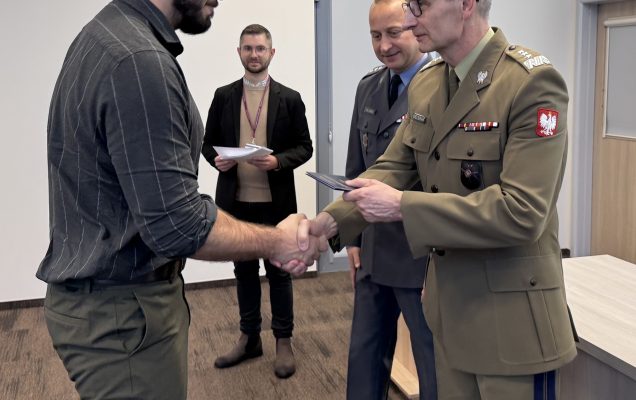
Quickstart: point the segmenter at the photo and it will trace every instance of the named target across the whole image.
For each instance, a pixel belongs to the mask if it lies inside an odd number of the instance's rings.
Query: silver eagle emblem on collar
[[[483,84],[486,79],[488,75],[488,72],[486,71],[480,71],[477,76],[477,83],[479,84]]]

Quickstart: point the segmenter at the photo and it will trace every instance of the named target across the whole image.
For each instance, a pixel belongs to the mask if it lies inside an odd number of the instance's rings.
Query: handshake
[[[272,264],[296,276],[303,274],[318,258],[320,254],[328,249],[328,239],[337,234],[337,224],[331,215],[325,212],[321,212],[315,218],[310,220],[303,214],[292,214],[278,224],[276,228],[280,235],[270,258]]]
[[[292,214],[276,226],[282,237],[276,244],[270,260],[274,265],[294,275],[301,275],[317,259],[322,251],[326,251],[328,247],[327,240],[335,235],[338,231],[337,223],[329,213],[322,211],[313,219],[308,219],[302,214]],[[343,199],[347,202],[355,204],[356,208],[368,223],[383,222],[393,222],[402,220],[401,206],[402,192],[384,183],[374,179],[358,178],[344,182],[355,189],[343,194]]]

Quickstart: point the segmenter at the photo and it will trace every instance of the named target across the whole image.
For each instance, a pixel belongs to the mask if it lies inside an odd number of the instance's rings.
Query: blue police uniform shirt
[[[399,74],[402,81],[398,87],[398,96],[400,96],[404,90],[408,85],[414,76],[423,66],[426,59],[426,54],[423,54],[419,62],[415,64],[406,70]],[[396,74],[390,69],[390,79]],[[432,52],[431,54],[432,60],[436,57]]]

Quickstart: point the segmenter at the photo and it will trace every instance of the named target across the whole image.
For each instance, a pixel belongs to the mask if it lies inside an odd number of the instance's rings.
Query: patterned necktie
[[[448,83],[448,89],[449,91],[448,100],[449,104],[457,91],[460,81],[454,69],[451,68],[449,72]]]
[[[389,104],[389,108],[391,108],[398,96],[398,88],[402,81],[399,74],[394,74],[392,78],[391,79],[389,89],[389,99],[388,97]]]

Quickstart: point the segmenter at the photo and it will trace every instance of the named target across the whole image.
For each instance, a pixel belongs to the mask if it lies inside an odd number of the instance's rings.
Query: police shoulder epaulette
[[[506,50],[506,54],[518,62],[529,72],[535,68],[548,65],[552,65],[549,59],[533,50],[517,45],[509,45]]]
[[[365,75],[362,79],[374,75],[380,71],[382,71],[387,68],[384,64],[375,67]]]
[[[428,69],[436,65],[438,65],[444,62],[442,58],[441,57],[437,57],[435,58],[423,66],[418,72],[418,73]]]

